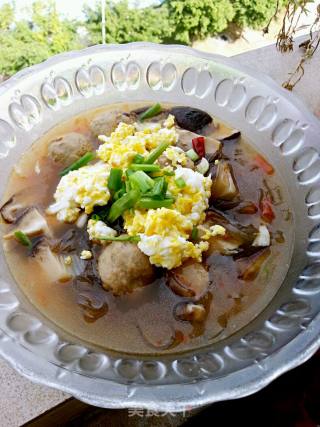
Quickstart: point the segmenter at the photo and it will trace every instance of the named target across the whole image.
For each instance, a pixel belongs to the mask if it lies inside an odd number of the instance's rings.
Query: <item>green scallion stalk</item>
[[[190,149],[186,152],[186,156],[192,160],[192,161],[196,161],[200,158],[199,156],[194,149]]]
[[[146,158],[145,160],[145,164],[153,164],[161,155],[168,147],[170,144],[171,143],[163,142],[161,144],[152,151],[151,152]]]
[[[19,230],[15,232],[14,235],[19,242],[20,243],[24,246],[28,247],[30,250],[32,247],[32,242],[28,236],[23,232]]]
[[[198,237],[198,228],[194,226],[191,233],[191,238],[192,240],[196,240]]]
[[[110,209],[107,220],[112,223],[113,222],[118,218],[127,210],[131,208],[136,204],[139,199],[140,195],[139,191],[135,189],[131,190],[116,201],[113,203]]]
[[[145,163],[144,162],[144,157],[142,155],[138,154],[133,158],[132,162],[135,164]]]
[[[97,221],[101,220],[101,218],[97,213],[96,215],[95,213],[91,215],[90,219]]]
[[[174,199],[173,198],[161,200],[154,199],[150,197],[143,197],[138,201],[136,205],[138,208],[147,209],[155,209],[163,207],[168,208],[174,203]]]
[[[153,117],[157,115],[161,112],[162,108],[160,104],[158,103],[156,103],[145,111],[139,116],[140,121],[144,121],[145,120]]]
[[[122,188],[115,193],[113,197],[114,202],[115,201],[121,198],[126,192],[126,187],[124,188]]]
[[[141,171],[138,171],[133,174],[129,176],[129,181],[132,187],[135,188],[139,189],[142,193],[144,193],[150,190],[155,184],[155,183],[145,172]]]
[[[153,164],[138,164],[132,163],[130,166],[130,168],[136,171],[154,172],[158,172],[162,169],[157,165]]]
[[[98,240],[111,241],[119,241],[126,242],[124,241],[134,242],[138,242],[140,241],[140,237],[138,236],[131,236],[123,235],[125,236],[108,237],[104,237],[98,238]]]
[[[163,171],[163,174],[166,176],[173,176],[176,174],[172,171]]]
[[[159,178],[155,179],[155,183],[153,188],[152,191],[152,196],[161,196],[164,198],[167,188],[166,184],[167,184],[164,177]]]
[[[121,189],[122,185],[122,176],[123,172],[122,169],[116,168],[111,168],[110,173],[108,180],[108,189],[115,192]]]
[[[86,165],[95,158],[95,153],[93,152],[87,152],[87,153],[83,155],[83,156],[68,167],[63,170],[60,172],[60,176],[63,176],[67,174],[71,171],[77,170],[78,169]]]
[[[176,185],[180,188],[184,188],[186,185],[186,183],[183,178],[179,177],[181,178],[177,178],[175,181]]]

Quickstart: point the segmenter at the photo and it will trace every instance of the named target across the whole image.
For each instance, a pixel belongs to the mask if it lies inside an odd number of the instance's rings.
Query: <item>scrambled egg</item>
[[[205,227],[200,225],[199,228],[203,233],[203,235],[201,235],[201,239],[204,240],[208,240],[212,237],[220,236],[224,236],[226,232],[226,230],[223,226],[219,225],[215,225],[211,226],[208,228]]]
[[[99,139],[103,144],[97,149],[97,154],[100,159],[108,163],[111,167],[126,168],[129,166],[136,154],[139,154],[144,156],[149,154],[149,151],[156,147],[163,142],[174,144],[177,142],[178,136],[175,129],[162,128],[158,123],[157,126],[145,126],[145,127],[130,125],[131,124],[120,123],[113,133],[111,133],[110,138],[100,134]]]
[[[169,146],[164,152],[163,155],[169,160],[170,160],[172,165],[176,167],[179,165],[185,166],[187,163],[188,159],[185,153],[181,148],[173,146]]]
[[[179,211],[183,215],[190,219],[194,225],[196,225],[204,221],[205,217],[205,211],[208,207],[208,200],[211,194],[211,189],[212,181],[210,176],[206,177],[199,173],[188,168],[178,167],[175,171],[175,176],[169,179],[168,191],[175,197],[175,201],[173,208]],[[181,188],[176,184],[176,180],[181,178],[185,181],[186,185],[185,187]]]
[[[125,221],[124,226],[129,235],[140,235],[140,241],[138,245],[139,249],[150,257],[150,262],[155,265],[171,269],[180,265],[186,258],[193,258],[201,262],[201,253],[209,248],[208,242],[201,242],[197,244],[188,241],[193,227],[203,221],[205,217],[204,211],[208,208],[208,199],[210,195],[211,181],[211,177],[205,177],[199,173],[185,168],[178,168],[175,172],[175,177],[171,177],[169,181],[169,191],[176,199],[172,209],[163,208],[145,211],[135,210],[133,212],[126,212],[124,216]],[[175,180],[179,178],[184,179],[186,186],[182,188],[177,187]]]
[[[98,240],[102,238],[111,237],[115,237],[118,233],[113,229],[112,228],[107,226],[103,221],[90,219],[87,226],[87,231],[89,235],[89,239],[92,240]]]
[[[88,250],[83,250],[80,255],[80,259],[87,260],[91,259],[92,257],[92,252]]]
[[[193,226],[193,222],[175,209],[162,208],[158,209],[153,209],[146,211],[135,210],[134,213],[126,212],[124,216],[125,221],[124,225],[129,235],[139,235],[141,240],[138,244],[139,249],[149,257],[152,264],[170,269],[179,265],[187,258],[193,258],[201,262],[201,255],[203,251],[208,249],[208,242],[202,242],[195,244],[187,240],[191,233]]]
[[[56,202],[49,206],[47,210],[47,214],[57,214],[58,220],[66,222],[75,222],[79,216],[82,208],[87,214],[91,214],[95,205],[103,206],[108,202],[110,195],[107,185],[110,169],[108,165],[102,162],[96,164],[85,166],[77,170],[73,171],[62,177],[57,187],[54,197]]]
[[[193,258],[200,262],[201,262],[202,252],[209,248],[208,242],[201,242],[198,244],[194,244],[185,238],[178,235],[176,236],[170,236],[162,237],[158,235],[149,236],[141,235],[141,240],[138,244],[139,249],[144,253],[149,256],[151,263],[157,266],[163,267],[170,269],[180,265],[185,260],[189,258]]]
[[[146,210],[142,209],[132,209],[124,212],[124,227],[130,236],[139,236],[138,248],[149,257],[152,264],[170,269],[178,266],[189,257],[201,262],[202,252],[208,250],[209,244],[206,240],[215,235],[223,235],[225,231],[222,226],[214,226],[209,229],[205,229],[202,239],[198,244],[189,240],[194,226],[201,225],[204,221],[212,184],[211,177],[206,177],[198,172],[184,167],[188,160],[183,150],[175,146],[178,136],[174,126],[174,117],[169,115],[162,126],[158,123],[142,123],[130,124],[120,123],[114,132],[108,137],[100,134],[99,139],[103,142],[97,150],[97,155],[100,160],[97,164],[85,166],[62,177],[54,194],[55,202],[48,209],[48,213],[56,214],[59,220],[67,222],[74,222],[83,210],[88,214],[92,213],[94,206],[107,204],[110,197],[107,184],[111,167],[127,168],[136,154],[146,156],[156,147],[164,141],[170,145],[163,154],[171,161],[172,166],[162,169],[174,171],[174,176],[165,176],[168,183],[168,192],[175,200],[171,208],[162,208]],[[98,240],[102,237],[111,237],[117,235],[116,231],[109,227],[102,221],[90,219],[87,226],[87,230],[90,240]],[[176,182],[182,179],[185,184],[182,188]],[[89,251],[84,251],[81,257],[89,257]]]

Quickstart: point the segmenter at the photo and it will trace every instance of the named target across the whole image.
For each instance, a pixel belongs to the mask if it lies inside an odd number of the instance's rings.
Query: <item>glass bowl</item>
[[[320,126],[316,118],[291,94],[279,87],[268,77],[239,66],[232,59],[201,53],[187,47],[158,45],[147,43],[135,43],[126,45],[95,46],[85,50],[59,55],[41,64],[20,72],[0,86],[0,176],[2,193],[9,174],[23,152],[36,140],[56,124],[82,112],[107,104],[125,101],[167,102],[198,107],[238,129],[270,159],[286,183],[294,216],[294,226],[292,230],[293,250],[291,261],[287,266],[287,274],[278,292],[269,305],[250,324],[227,339],[205,349],[175,356],[139,358],[103,353],[88,347],[75,338],[56,328],[28,303],[14,282],[9,272],[1,248],[0,261],[0,354],[19,372],[33,381],[60,389],[90,404],[110,408],[146,408],[159,411],[180,411],[222,400],[245,396],[260,389],[284,372],[302,363],[316,351],[320,342],[320,188],[320,162],[318,150]]]

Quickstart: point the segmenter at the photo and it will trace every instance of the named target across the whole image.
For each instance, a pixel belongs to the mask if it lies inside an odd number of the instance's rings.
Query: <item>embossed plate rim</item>
[[[15,339],[4,330],[1,336],[0,353],[19,372],[35,382],[52,386],[69,393],[82,400],[98,406],[117,408],[132,407],[171,411],[181,411],[190,407],[201,406],[215,401],[236,398],[255,392],[286,371],[302,363],[314,353],[320,344],[319,314],[306,326],[301,324],[302,330],[287,344],[265,357],[263,349],[259,351],[252,347],[256,358],[254,362],[233,372],[212,378],[208,374],[193,378],[193,373],[185,374],[185,381],[180,384],[176,382],[167,384],[130,381],[127,376],[126,384],[111,380],[82,374],[70,363],[50,363],[24,346],[24,337],[22,333]],[[22,71],[0,86],[0,97],[23,81],[34,78],[37,74],[70,60],[88,57],[110,51],[118,52],[131,50],[131,52],[151,51],[184,54],[189,57],[197,58],[231,68],[252,78],[257,79],[255,72],[239,65],[232,59],[203,53],[184,46],[161,46],[149,43],[133,43],[128,45],[115,45],[91,47],[83,51],[66,53],[52,58],[43,63]],[[319,131],[319,122],[297,98],[275,84],[270,78],[259,73],[259,79],[264,81],[263,85],[280,95],[281,99],[288,101],[288,107],[294,107],[296,113],[300,112],[302,119]],[[199,370],[199,359],[182,357],[177,363],[185,361]],[[278,315],[293,321],[296,315],[300,318],[299,307],[287,316],[277,310]],[[246,345],[242,338],[237,349],[241,352]],[[112,368],[118,369],[117,361],[112,361]],[[19,111],[12,116],[19,121]],[[74,357],[66,352],[65,357]],[[18,127],[25,126],[23,121]],[[235,355],[231,345],[231,354]],[[80,350],[78,360],[82,358]],[[29,121],[25,129],[29,128]],[[262,356],[261,361],[257,357]]]

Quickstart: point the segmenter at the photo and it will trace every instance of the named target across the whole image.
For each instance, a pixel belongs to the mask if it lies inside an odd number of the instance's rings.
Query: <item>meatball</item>
[[[120,111],[109,111],[98,115],[91,121],[90,126],[92,132],[95,136],[104,135],[109,136],[115,129],[120,122],[125,122],[123,123],[129,124],[134,122],[134,116]]]
[[[51,142],[48,151],[48,155],[57,163],[64,167],[68,166],[77,160],[82,156],[89,151],[93,149],[92,145],[84,135],[74,132],[66,134]]]
[[[132,292],[134,290],[149,284],[154,280],[155,274],[154,267],[150,264],[149,259],[145,254],[143,254],[135,244],[127,242],[113,242],[101,251],[98,262],[98,270],[105,289],[110,291],[115,295],[120,295]]]

